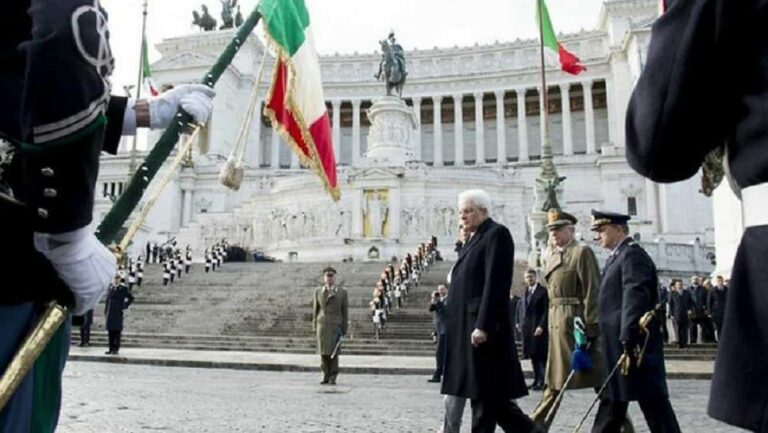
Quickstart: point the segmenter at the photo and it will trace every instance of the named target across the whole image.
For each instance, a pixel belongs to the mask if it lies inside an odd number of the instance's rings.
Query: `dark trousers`
[[[433,375],[434,378],[441,378],[443,374],[444,368],[444,363],[446,348],[447,336],[444,334],[437,334],[436,360],[436,367],[435,371]]]
[[[329,355],[321,355],[321,368],[323,375],[323,381],[335,381],[338,375],[339,371],[339,363],[338,356],[333,358]]]
[[[698,328],[701,327],[701,339],[702,343],[713,342],[714,340],[714,332],[711,321],[708,317],[702,317],[696,318],[691,320],[689,332],[690,338],[690,343],[694,344],[698,343]]]
[[[544,373],[546,365],[546,358],[542,359],[537,358],[533,357],[535,358],[531,358],[531,361],[534,372],[534,379],[533,386],[544,386]]]
[[[688,322],[684,322],[674,321],[675,329],[677,336],[677,341],[678,347],[682,348],[687,346],[688,342]]]
[[[651,433],[680,433],[680,429],[674,412],[667,396],[662,396],[657,398],[637,401],[640,407],[645,419]],[[628,402],[618,402],[607,400],[602,400],[599,407],[593,426],[592,433],[620,433],[622,425],[626,417],[628,406]]]
[[[86,325],[85,324],[80,326],[79,332],[80,338],[80,345],[83,346],[88,345],[90,344],[91,326],[90,324]]]
[[[118,353],[120,348],[121,342],[121,330],[116,331],[108,331],[109,351],[114,353]]]
[[[669,331],[668,331],[666,315],[664,309],[656,310],[656,317],[659,318],[661,332],[664,344],[669,341]]]
[[[501,427],[503,431],[507,433],[514,432],[527,433],[536,431],[536,427],[534,423],[519,407],[513,400],[501,398],[503,399],[489,401],[471,400],[472,414],[472,433],[494,433],[497,425]]]

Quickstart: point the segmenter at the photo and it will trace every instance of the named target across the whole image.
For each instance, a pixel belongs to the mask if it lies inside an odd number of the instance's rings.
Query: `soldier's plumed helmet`
[[[601,211],[593,209],[591,212],[591,230],[598,230],[601,226],[610,224],[611,225],[627,225],[627,222],[632,218],[628,215],[612,212],[605,211]]]
[[[547,217],[548,223],[546,228],[551,229],[562,227],[569,225],[574,225],[578,222],[577,218],[570,214],[566,212],[559,209],[552,208],[548,210]]]

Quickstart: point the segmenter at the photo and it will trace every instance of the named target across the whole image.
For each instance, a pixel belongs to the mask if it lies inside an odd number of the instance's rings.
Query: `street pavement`
[[[443,405],[438,385],[425,382],[428,377],[412,374],[343,374],[344,358],[338,386],[320,386],[319,373],[177,367],[115,363],[69,361],[64,376],[64,398],[59,433],[208,432],[263,432],[318,433],[322,432],[423,433],[436,431],[442,421]],[[671,401],[684,432],[733,433],[741,431],[706,417],[706,408],[710,383],[706,380],[670,380]],[[551,432],[570,432],[594,396],[590,389],[566,393],[562,407]],[[647,432],[642,415],[634,403],[630,409],[637,432]],[[530,413],[538,401],[537,394],[518,400],[524,411]],[[469,431],[469,408],[466,408],[463,431]],[[380,357],[379,363],[388,363],[387,357]],[[582,431],[590,431],[590,420]]]

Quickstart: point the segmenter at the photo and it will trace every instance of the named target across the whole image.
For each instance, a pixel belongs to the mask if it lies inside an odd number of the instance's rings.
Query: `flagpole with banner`
[[[138,74],[136,89],[135,100],[139,100],[141,96],[141,92],[145,71],[145,67],[148,68],[148,59],[146,37],[146,27],[148,11],[148,0],[143,0],[142,21],[142,29],[141,36],[142,38],[140,52]],[[137,136],[135,133],[132,139],[131,152],[128,173],[129,179],[134,173],[136,168],[137,150]]]

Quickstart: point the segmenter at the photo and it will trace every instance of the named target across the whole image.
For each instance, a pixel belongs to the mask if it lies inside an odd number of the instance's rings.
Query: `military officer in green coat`
[[[551,240],[546,262],[545,276],[549,299],[549,334],[548,357],[545,375],[546,387],[541,401],[534,411],[532,417],[536,423],[548,430],[549,426],[545,419],[560,393],[571,370],[571,360],[575,342],[573,334],[573,322],[575,317],[579,317],[585,322],[587,335],[590,345],[588,353],[593,365],[589,371],[577,371],[567,387],[568,389],[591,388],[600,388],[604,372],[603,357],[600,352],[597,302],[599,285],[599,267],[594,253],[588,246],[580,245],[575,238],[575,225],[578,221],[574,216],[561,210],[550,209],[548,213],[548,228]],[[624,432],[632,431],[631,427],[625,426]],[[550,423],[554,416],[549,419]]]
[[[347,333],[348,325],[348,298],[346,290],[336,285],[336,270],[330,266],[323,270],[324,285],[315,291],[313,301],[313,328],[316,332],[318,350],[321,356],[321,369],[323,373],[322,385],[335,385],[339,369],[338,357],[341,338]]]

